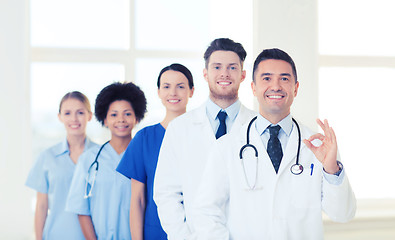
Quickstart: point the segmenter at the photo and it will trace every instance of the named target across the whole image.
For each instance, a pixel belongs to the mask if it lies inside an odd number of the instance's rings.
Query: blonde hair
[[[71,91],[73,92],[68,92],[68,93],[64,95],[60,102],[59,109],[59,114],[61,111],[62,104],[65,103],[63,102],[69,99],[74,99],[78,100],[82,103],[83,103],[85,107],[88,111],[90,114],[91,112],[91,106],[88,98],[82,93],[78,91]]]

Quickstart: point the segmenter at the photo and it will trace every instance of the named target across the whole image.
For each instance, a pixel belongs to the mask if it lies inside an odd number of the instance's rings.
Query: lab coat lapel
[[[197,132],[205,136],[211,136],[208,138],[212,141],[214,141],[216,139],[210,123],[206,113],[206,103],[205,103],[200,106],[200,107],[195,110],[197,110],[195,115],[191,116],[192,118],[191,120],[196,128],[195,128]]]

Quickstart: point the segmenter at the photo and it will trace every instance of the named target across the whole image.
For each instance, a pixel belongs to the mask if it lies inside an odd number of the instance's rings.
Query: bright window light
[[[136,14],[135,18],[136,22],[136,49],[163,50],[177,50],[198,51],[205,48],[209,41],[209,27],[208,0],[193,1],[177,0],[169,0],[165,1],[161,0],[136,0]]]
[[[130,30],[129,17],[129,0],[70,0],[66,1],[62,0],[31,0],[31,44],[35,47],[79,48],[118,49],[129,49],[129,34]]]
[[[394,46],[395,38],[395,31],[393,31],[395,19],[393,12],[395,8],[395,1],[391,0],[377,0],[373,1],[359,0],[319,0],[319,50],[322,55],[345,55],[368,56],[395,56],[395,50]]]
[[[326,67],[320,69],[319,94],[319,112],[320,118],[328,118],[336,133],[340,152],[357,198],[395,198],[395,192],[393,186],[395,175],[391,173],[395,167],[395,158],[392,152],[394,143],[395,127],[393,123],[395,117],[394,96],[384,89],[395,89],[395,69],[385,68],[344,68]]]

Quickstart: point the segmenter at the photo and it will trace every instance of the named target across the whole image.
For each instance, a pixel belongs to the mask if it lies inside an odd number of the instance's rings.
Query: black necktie
[[[283,155],[281,144],[278,138],[278,135],[281,128],[278,124],[277,126],[270,126],[269,128],[270,134],[270,138],[267,145],[267,152],[271,160],[275,170],[277,174]]]
[[[225,120],[227,116],[226,112],[222,111],[220,111],[217,116],[220,122],[219,128],[218,129],[216,133],[216,139],[217,139],[226,134],[226,125]]]

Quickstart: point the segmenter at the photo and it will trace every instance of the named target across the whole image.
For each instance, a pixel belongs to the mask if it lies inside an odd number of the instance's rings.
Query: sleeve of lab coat
[[[197,234],[197,239],[202,240],[207,240],[211,239],[216,240],[229,240],[229,233],[226,224],[226,208],[229,198],[229,180],[228,171],[229,167],[226,162],[226,158],[222,153],[225,151],[218,149],[219,142],[216,142],[216,146],[212,148],[211,152],[210,152],[200,186],[196,195],[194,204],[193,213],[195,217],[194,228]]]
[[[190,230],[185,220],[186,216],[183,201],[183,191],[180,176],[180,171],[178,161],[176,154],[179,145],[175,130],[176,130],[170,122],[164,137],[159,155],[154,182],[154,200],[157,206],[159,218],[162,226],[167,235],[169,240],[179,239],[181,240],[190,238]]]
[[[356,199],[344,169],[341,174],[344,174],[342,182],[338,185],[329,183],[327,179],[323,177],[322,207],[324,212],[328,215],[330,219],[336,222],[346,222],[351,220],[355,216],[356,208]]]

